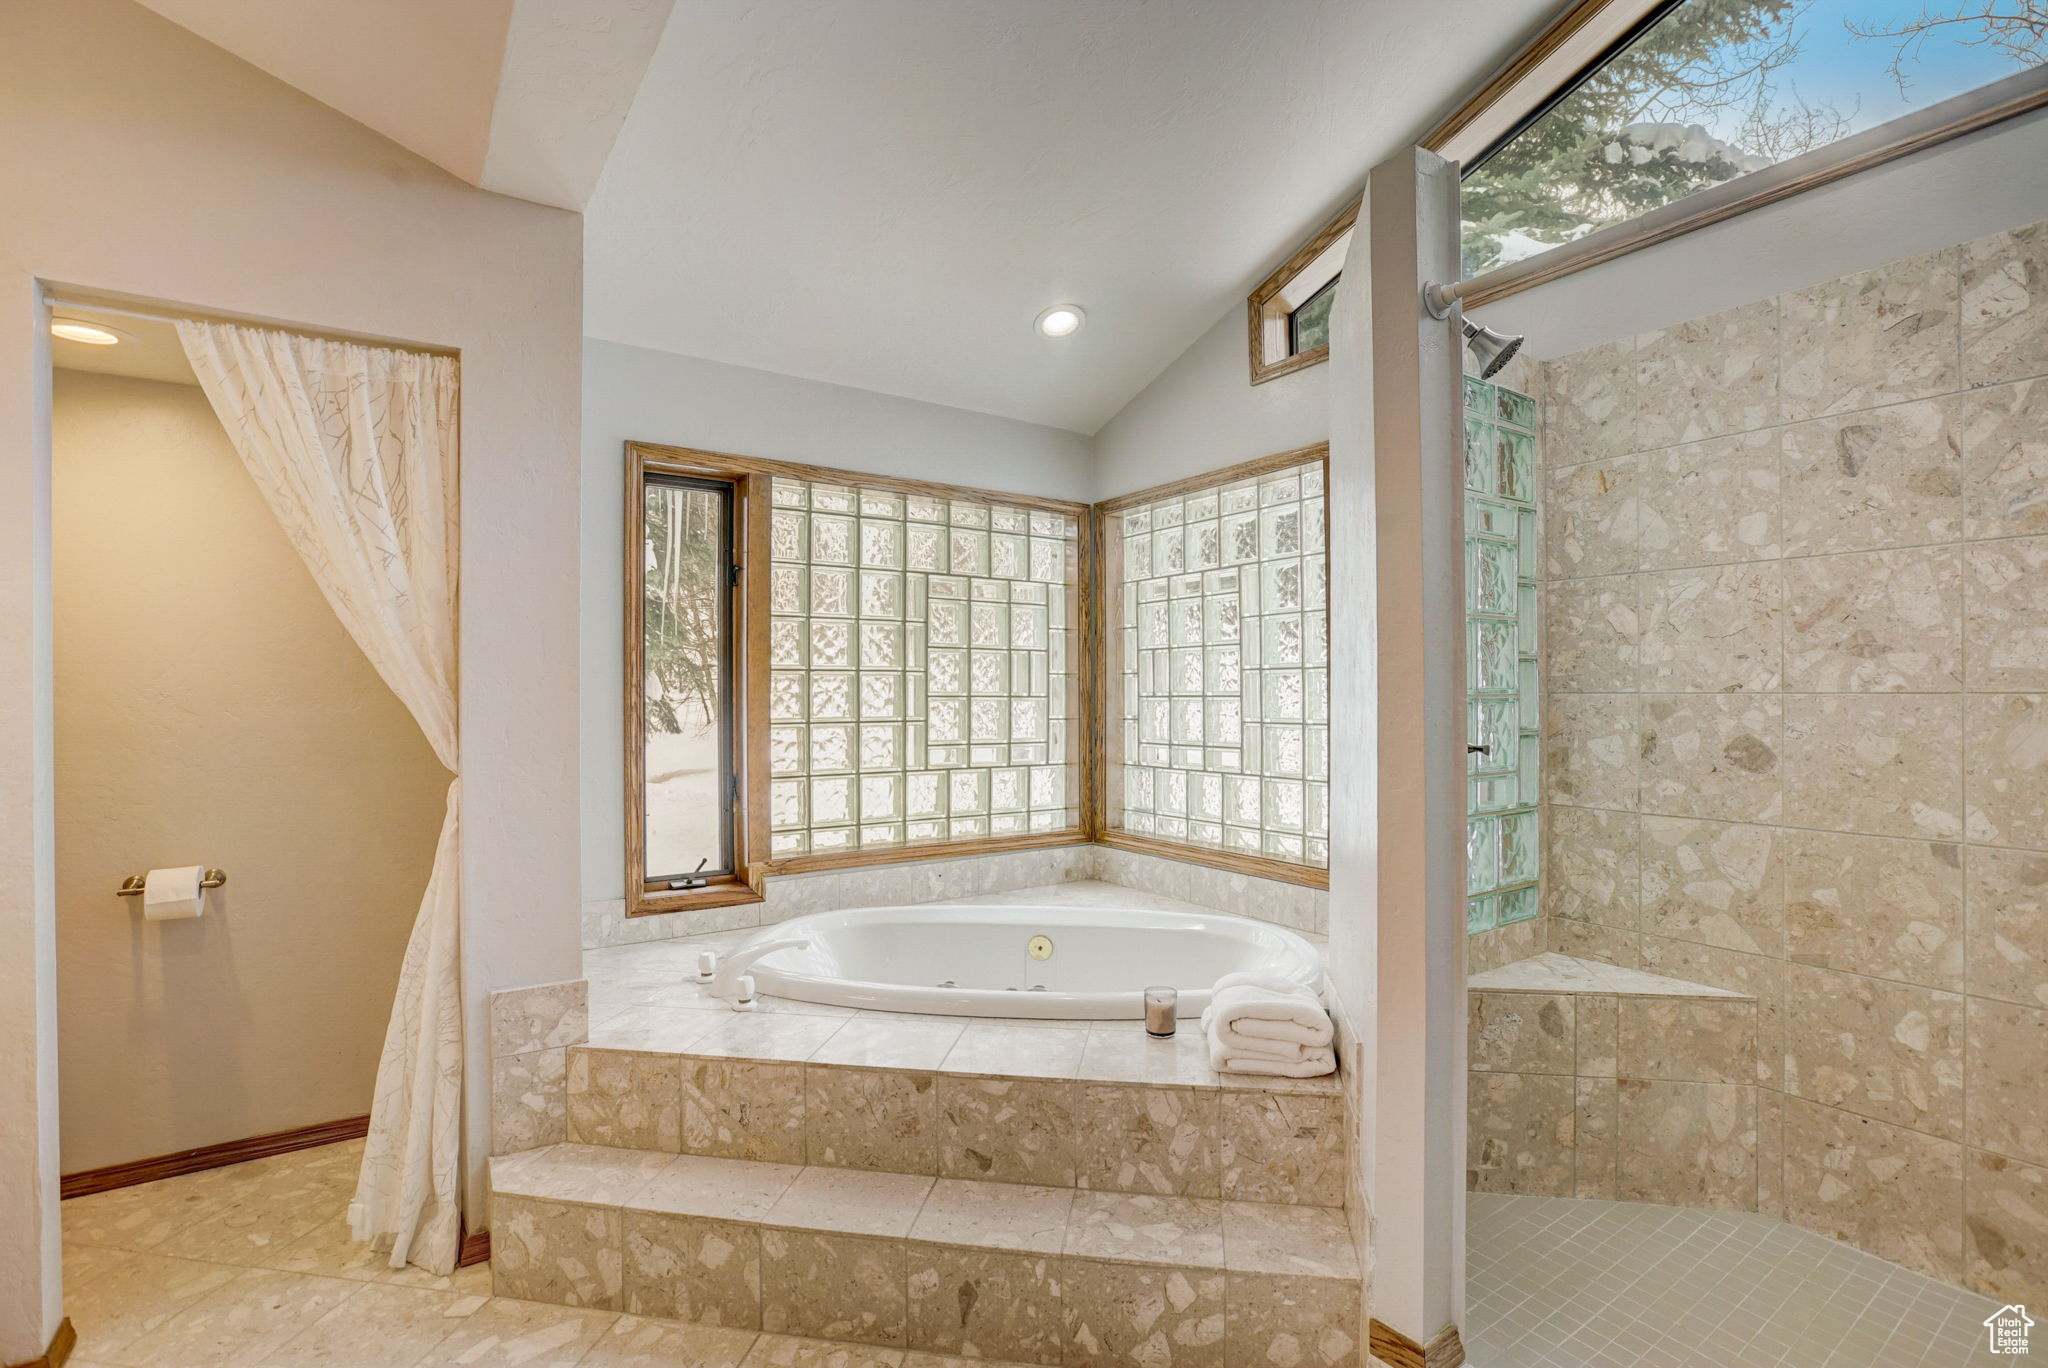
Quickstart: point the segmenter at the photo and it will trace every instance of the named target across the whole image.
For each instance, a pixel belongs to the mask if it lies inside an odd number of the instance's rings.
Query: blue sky
[[[1898,28],[1918,18],[1925,11],[1952,12],[1961,6],[1931,0],[1816,0],[1794,22],[1802,37],[1802,54],[1786,72],[1780,88],[1812,103],[1829,103],[1845,114],[1853,112],[1853,129],[1866,128],[2021,70],[2021,64],[1987,46],[1969,46],[1957,40],[1982,34],[1981,26],[1969,25],[1936,30],[1918,46],[1904,68],[1910,84],[1903,98],[1887,68],[1897,40],[1857,38],[1849,33],[1843,21],[1852,19],[1861,27]]]

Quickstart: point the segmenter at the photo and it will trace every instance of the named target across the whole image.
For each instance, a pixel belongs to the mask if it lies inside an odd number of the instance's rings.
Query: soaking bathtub
[[[776,941],[808,940],[807,948],[778,948],[751,963],[757,991],[774,996],[853,1008],[945,1015],[1082,1020],[1143,1018],[1142,993],[1149,986],[1174,986],[1181,1017],[1197,1017],[1207,1005],[1214,980],[1232,971],[1259,970],[1321,988],[1321,953],[1307,940],[1279,926],[1229,914],[1079,906],[937,905],[850,909],[803,916],[763,928],[734,950],[735,960]]]

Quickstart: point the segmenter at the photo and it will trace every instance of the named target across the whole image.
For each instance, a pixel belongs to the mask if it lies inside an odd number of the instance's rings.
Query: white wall
[[[347,634],[244,469],[210,404],[197,386],[59,370],[53,398],[54,702],[62,1171],[69,1173],[356,1116],[369,1110],[376,1065],[406,942],[431,870],[448,780],[417,724]],[[135,900],[114,897],[122,879],[152,866],[218,864],[230,875],[200,919],[147,923]]]
[[[583,894],[586,903],[623,898],[623,597],[624,442],[636,440],[1081,501],[1092,498],[1092,443],[1076,433],[938,405],[588,338],[584,345],[582,587],[581,591]]]
[[[1240,301],[1096,433],[1095,499],[1102,499],[1326,440],[1329,434],[1327,365],[1312,366],[1253,387],[1249,382],[1249,363],[1244,306]]]
[[[486,990],[577,975],[575,598],[581,227],[577,216],[478,191],[126,0],[14,0],[0,7],[0,175],[9,208],[0,218],[0,1027],[0,1364],[37,1358],[58,1324],[49,597],[48,385],[39,279],[461,350],[463,374],[461,757],[465,781],[464,938],[473,1099],[487,1082],[481,1014]],[[475,1105],[465,1121],[472,1155],[483,1155],[488,1109]]]

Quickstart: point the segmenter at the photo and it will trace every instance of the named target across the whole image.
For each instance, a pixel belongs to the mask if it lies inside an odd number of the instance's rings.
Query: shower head
[[[1475,323],[1468,319],[1461,319],[1464,341],[1480,364],[1480,379],[1492,379],[1517,353],[1525,341],[1523,335],[1507,335]]]

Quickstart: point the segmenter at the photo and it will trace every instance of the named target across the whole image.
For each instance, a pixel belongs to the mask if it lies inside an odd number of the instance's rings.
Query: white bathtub
[[[1206,1007],[1214,980],[1229,972],[1260,969],[1320,988],[1321,954],[1307,940],[1278,926],[1228,914],[1073,906],[1018,906],[977,904],[863,908],[807,915],[763,928],[738,947],[734,954],[779,940],[808,939],[809,948],[783,948],[758,959],[751,968],[759,993],[852,1008],[935,1014],[1054,1019],[1142,1019],[1142,991],[1150,985],[1178,988],[1180,1016],[1195,1017]],[[1031,944],[1041,935],[1052,943],[1049,956],[1035,959]]]

